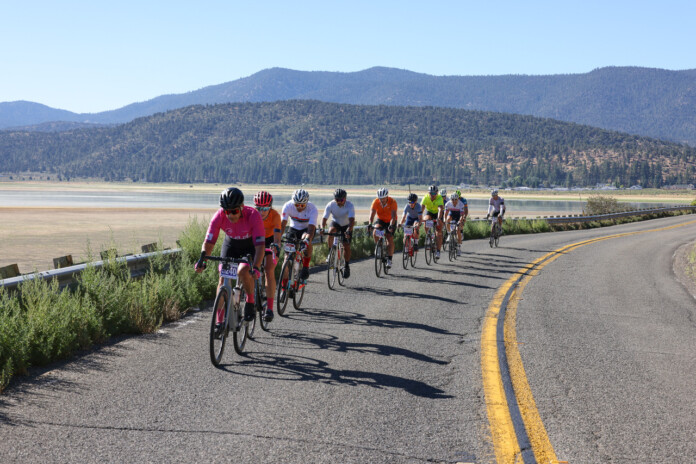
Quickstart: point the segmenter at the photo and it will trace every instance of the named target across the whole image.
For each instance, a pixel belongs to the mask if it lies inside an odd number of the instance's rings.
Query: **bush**
[[[584,207],[584,213],[587,215],[595,215],[608,214],[626,211],[628,209],[624,206],[619,204],[618,199],[607,195],[597,194],[595,195],[590,195]]]

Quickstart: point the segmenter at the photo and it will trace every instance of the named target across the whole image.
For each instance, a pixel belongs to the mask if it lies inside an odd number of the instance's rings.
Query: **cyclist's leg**
[[[441,220],[437,219],[436,232],[436,237],[437,251],[440,251],[441,249],[443,238],[443,223]]]
[[[266,280],[266,286],[267,308],[273,311],[273,306],[276,289],[276,283],[275,272],[276,262],[274,258],[272,253],[267,253],[265,259],[264,265],[264,269]]]

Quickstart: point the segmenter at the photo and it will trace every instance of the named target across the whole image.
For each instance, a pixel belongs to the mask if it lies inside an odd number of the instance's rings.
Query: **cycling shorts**
[[[406,219],[405,226],[408,227],[412,226],[418,219],[417,218],[407,217]]]
[[[221,255],[223,257],[239,259],[251,254],[252,261],[255,254],[255,249],[252,238],[238,240],[232,239],[228,236],[225,236],[222,246]]]
[[[352,239],[352,234],[350,237],[346,237],[346,232],[347,234],[350,227],[350,225],[342,226],[335,221],[332,221],[331,228],[332,228],[336,229],[336,233],[343,232],[344,236],[343,243],[351,243]]]
[[[377,220],[374,227],[378,229],[384,229],[385,231],[385,235],[387,235],[391,236],[392,234],[389,230],[390,223],[384,221],[380,219],[377,219]]]

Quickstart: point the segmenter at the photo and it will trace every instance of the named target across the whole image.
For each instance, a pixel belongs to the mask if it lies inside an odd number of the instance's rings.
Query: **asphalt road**
[[[372,261],[355,262],[346,287],[330,292],[323,272],[311,276],[301,311],[288,307],[287,318],[276,317],[268,334],[257,329],[258,340],[247,343],[247,356],[239,357],[229,345],[220,370],[210,364],[208,352],[209,307],[163,328],[159,334],[121,339],[72,361],[15,381],[0,398],[0,463],[13,462],[176,462],[351,463],[496,462],[481,373],[481,330],[485,314],[498,288],[528,263],[567,244],[618,233],[650,230],[694,221],[693,215],[593,230],[523,236],[502,236],[500,248],[490,249],[486,240],[465,241],[464,256],[452,264],[444,256],[437,265],[427,267],[421,255],[415,269],[403,270],[397,254],[392,275],[376,279]],[[696,456],[696,399],[696,328],[694,324],[694,299],[675,279],[670,268],[673,250],[696,237],[696,223],[677,228],[613,238],[568,251],[540,271],[525,287],[517,311],[517,341],[529,384],[549,439],[559,460],[575,463],[634,462],[687,462]]]

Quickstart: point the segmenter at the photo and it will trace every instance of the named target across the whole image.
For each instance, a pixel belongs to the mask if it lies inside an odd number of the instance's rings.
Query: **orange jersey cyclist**
[[[260,214],[263,221],[265,232],[265,248],[266,246],[264,269],[266,277],[266,285],[267,307],[263,315],[264,319],[268,322],[272,321],[274,315],[273,310],[276,287],[275,269],[277,262],[277,257],[280,249],[281,227],[281,219],[280,215],[276,210],[272,208],[273,198],[269,192],[261,191],[254,196],[254,204],[256,209]]]
[[[373,224],[375,229],[384,230],[388,246],[387,259],[387,268],[391,268],[392,264],[392,258],[394,250],[394,245],[393,234],[396,229],[397,217],[397,210],[398,208],[396,200],[389,196],[389,191],[385,188],[380,188],[377,193],[377,197],[373,202],[371,206],[370,224],[372,225],[375,215],[378,217],[377,222]],[[373,232],[373,238],[377,244],[378,238]]]
[[[436,227],[436,243],[437,247],[436,256],[439,259],[443,236],[442,228],[443,224],[444,202],[442,197],[438,192],[438,187],[432,184],[429,188],[428,195],[425,196],[422,201],[424,221],[431,220],[435,221]]]
[[[309,265],[313,248],[312,243],[317,225],[318,211],[315,205],[309,201],[309,195],[307,191],[303,189],[299,189],[294,192],[292,199],[283,205],[281,216],[281,231],[285,231],[286,226],[290,220],[290,228],[286,235],[289,239],[300,239],[305,241],[306,247],[304,254],[303,267],[300,273],[300,278],[305,281],[309,278]]]

